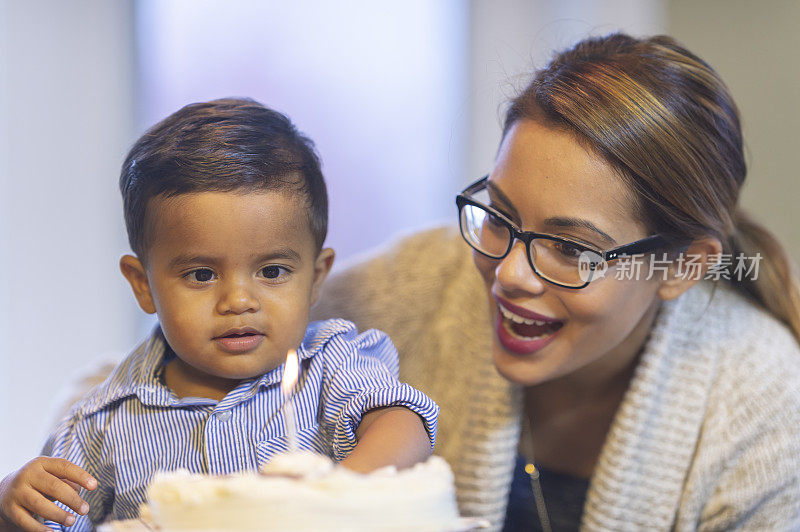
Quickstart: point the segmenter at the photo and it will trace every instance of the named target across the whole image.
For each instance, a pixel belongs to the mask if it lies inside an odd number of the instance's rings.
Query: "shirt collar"
[[[83,415],[94,413],[117,401],[134,395],[144,404],[150,406],[170,407],[179,404],[206,404],[205,401],[192,400],[186,401],[178,399],[163,383],[161,376],[165,362],[174,355],[168,345],[160,326],[156,326],[152,334],[115,368],[106,380],[89,396],[75,407]],[[302,342],[297,351],[300,365],[305,361],[314,357],[323,350],[324,346],[333,336],[350,331],[351,327],[345,320],[330,320],[323,322],[312,322],[308,327]],[[251,380],[249,386],[237,387],[238,402],[254,395],[259,389],[280,384],[285,363],[259,377]],[[209,400],[208,404],[216,404],[216,401]]]
[[[314,322],[310,323],[304,336],[303,340],[297,350],[299,365],[302,367],[303,362],[312,358],[321,352],[328,341],[334,336],[349,331],[351,327],[344,320],[329,320],[325,322]],[[254,389],[275,385],[281,382],[285,366],[285,362],[263,375],[254,382],[253,390]]]

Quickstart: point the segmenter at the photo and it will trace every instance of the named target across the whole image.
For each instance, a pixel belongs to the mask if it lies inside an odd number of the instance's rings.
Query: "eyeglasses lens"
[[[594,270],[588,267],[589,263],[602,261],[601,256],[562,239],[534,238],[528,250],[530,262],[535,265],[534,271],[540,276],[554,283],[571,287],[583,286],[594,276]],[[511,246],[514,235],[507,222],[485,208],[477,205],[464,204],[460,213],[460,226],[463,237],[476,250],[492,258],[503,258]]]

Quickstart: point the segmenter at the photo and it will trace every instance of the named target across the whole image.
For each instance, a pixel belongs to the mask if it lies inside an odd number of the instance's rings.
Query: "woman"
[[[401,377],[428,393],[442,406],[437,450],[453,465],[462,513],[488,517],[494,529],[690,530],[793,529],[800,527],[800,300],[792,266],[777,242],[738,209],[738,196],[746,174],[738,112],[723,82],[708,65],[667,36],[639,39],[619,34],[586,40],[556,57],[511,104],[505,118],[503,138],[491,173],[458,196],[462,242],[453,231],[441,229],[418,234],[344,270],[329,283],[316,316],[347,316],[361,326],[386,330],[402,352]],[[523,469],[529,461],[537,465],[528,480]]]

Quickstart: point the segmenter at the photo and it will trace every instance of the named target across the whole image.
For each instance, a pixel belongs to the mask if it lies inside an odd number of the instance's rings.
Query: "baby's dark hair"
[[[151,128],[141,136],[131,149],[122,166],[119,184],[123,199],[125,219],[130,247],[142,261],[147,255],[148,233],[147,210],[150,199],[199,192],[223,192],[288,191],[304,195],[307,200],[310,226],[318,251],[323,246],[327,230],[328,206],[326,187],[313,142],[297,130],[289,118],[252,100],[231,98],[187,105]]]

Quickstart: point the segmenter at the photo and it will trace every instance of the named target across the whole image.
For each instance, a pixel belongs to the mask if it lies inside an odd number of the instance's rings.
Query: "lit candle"
[[[284,400],[283,408],[285,427],[288,443],[288,451],[293,452],[297,450],[297,439],[296,415],[292,397],[294,389],[298,379],[299,369],[299,364],[296,350],[290,349],[287,354],[282,380],[281,387]]]

